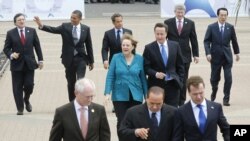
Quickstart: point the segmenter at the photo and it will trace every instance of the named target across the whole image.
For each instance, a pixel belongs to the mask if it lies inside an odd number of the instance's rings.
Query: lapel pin
[[[29,32],[29,30],[26,31]]]
[[[91,112],[94,113],[96,111],[93,109],[91,109]]]
[[[214,109],[213,105],[212,107],[211,105],[211,109]]]
[[[187,24],[187,22],[184,23]]]

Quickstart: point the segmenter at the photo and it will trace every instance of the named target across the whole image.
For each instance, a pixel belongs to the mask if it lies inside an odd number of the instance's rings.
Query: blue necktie
[[[152,134],[154,138],[156,137],[158,130],[158,121],[156,117],[156,113],[152,113],[151,115],[152,129]]]
[[[165,67],[167,64],[168,56],[167,56],[165,48],[163,44],[159,45],[161,46],[161,54]]]
[[[197,107],[200,109],[199,114],[199,128],[202,134],[204,134],[205,131],[206,119],[204,112],[202,108],[202,105],[198,104]]]

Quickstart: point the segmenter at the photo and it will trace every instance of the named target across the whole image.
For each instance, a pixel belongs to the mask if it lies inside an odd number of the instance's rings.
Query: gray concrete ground
[[[8,67],[1,79],[0,80],[0,92],[1,96],[0,103],[0,141],[43,141],[48,140],[49,134],[52,124],[53,117],[55,109],[56,108],[68,102],[65,74],[63,66],[60,59],[61,47],[61,37],[58,35],[51,34],[37,30],[43,50],[45,66],[43,70],[37,70],[35,76],[35,88],[31,100],[33,107],[32,113],[28,113],[25,111],[23,116],[16,116],[16,109],[12,92],[11,79],[11,75]],[[235,62],[233,68],[233,82],[230,107],[223,107],[226,116],[230,124],[250,124],[250,105],[249,101],[250,97],[248,93],[250,91],[249,82],[250,78],[249,74],[250,64],[250,51],[249,46],[250,28],[249,26],[250,22],[249,18],[240,18],[237,25],[236,30],[241,51],[241,58],[240,62]],[[103,93],[105,85],[105,80],[107,71],[103,69],[101,57],[101,53],[102,39],[105,31],[112,28],[111,19],[107,16],[101,16],[98,18],[87,18],[82,21],[85,24],[90,26],[92,36],[95,58],[95,67],[93,71],[87,71],[86,77],[93,79],[97,86],[96,96],[93,101],[102,105],[104,98]],[[156,22],[161,22],[165,19],[149,15],[145,17],[137,16],[132,16],[124,17],[124,26],[133,30],[134,36],[139,42],[137,50],[138,54],[142,54],[144,45],[154,40],[153,27]],[[196,23],[196,27],[200,49],[200,64],[192,64],[190,70],[190,75],[201,75],[204,79],[206,83],[206,95],[208,99],[210,97],[211,89],[209,82],[210,72],[210,65],[206,60],[203,45],[204,34],[208,24],[217,20],[215,19],[205,19],[192,18]],[[117,141],[116,128],[116,117],[111,111],[112,107],[111,103],[106,109],[112,133],[112,141]],[[0,49],[2,50],[3,43],[6,31],[13,28],[12,22],[1,22],[0,33]],[[224,80],[222,76],[216,101],[220,103],[222,102],[223,92],[223,84]],[[48,24],[54,26],[58,25],[69,20],[65,20],[63,21],[44,21],[44,24]],[[33,27],[37,28],[33,22],[27,22],[27,25]],[[218,139],[222,140],[221,134],[218,133]],[[229,22],[233,23],[234,19],[229,19]]]

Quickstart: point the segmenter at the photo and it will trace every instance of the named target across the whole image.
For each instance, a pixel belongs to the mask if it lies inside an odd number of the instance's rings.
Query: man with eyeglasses
[[[161,88],[157,86],[154,86],[149,89],[147,97],[146,102],[145,104],[138,105],[128,109],[122,122],[119,129],[119,136],[125,141],[139,141],[143,140],[154,141],[170,141],[172,140],[174,124],[174,116],[176,109],[175,107],[168,105],[164,104],[164,99],[165,95],[164,93],[164,89]]]
[[[56,109],[55,115],[54,117],[52,129],[51,129],[49,141],[61,140],[62,139],[65,141],[84,141],[82,140],[89,141],[110,141],[110,130],[106,114],[105,108],[98,104],[92,102],[94,96],[95,90],[95,85],[93,81],[86,78],[77,80],[75,87],[75,94],[76,98],[72,102],[62,106]]]

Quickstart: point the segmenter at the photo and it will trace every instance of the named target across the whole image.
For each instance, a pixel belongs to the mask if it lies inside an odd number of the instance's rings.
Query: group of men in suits
[[[128,110],[119,130],[119,135],[127,139],[136,140],[151,140],[155,141],[176,139],[174,140],[197,140],[216,139],[217,131],[217,124],[220,126],[224,139],[228,141],[229,130],[229,126],[223,114],[221,105],[210,101],[204,98],[204,91],[205,85],[202,78],[196,76],[188,79],[187,86],[189,94],[191,98],[190,102],[184,104],[186,97],[186,89],[185,85],[187,80],[192,55],[194,58],[194,62],[198,64],[199,58],[199,53],[197,39],[194,22],[184,17],[185,7],[182,5],[176,5],[175,10],[176,17],[165,21],[165,24],[161,23],[156,23],[154,28],[155,38],[156,40],[146,45],[143,54],[145,71],[148,76],[149,91],[146,100],[145,104],[136,106]],[[57,27],[53,27],[42,24],[38,16],[33,20],[37,23],[40,29],[50,33],[61,34],[63,43],[62,48],[62,62],[65,68],[66,77],[68,84],[68,93],[70,104],[65,105],[57,109],[54,120],[50,138],[52,140],[71,140],[73,137],[76,140],[110,140],[110,133],[105,111],[103,106],[97,105],[92,102],[94,87],[91,81],[87,79],[82,79],[85,75],[87,64],[92,71],[94,65],[94,61],[91,37],[89,27],[80,23],[83,14],[78,10],[74,10],[71,15],[71,22],[63,24]],[[36,33],[35,29],[25,26],[25,16],[20,13],[15,15],[14,20],[16,27],[7,33],[4,49],[5,53],[11,61],[11,68],[13,91],[16,104],[18,110],[17,115],[23,115],[24,103],[27,111],[31,113],[32,109],[29,99],[33,91],[34,81],[34,70],[38,68],[42,69],[43,65],[43,57],[38,37]],[[232,54],[230,46],[231,40],[233,47],[237,62],[239,59],[239,48],[234,28],[232,25],[226,22],[228,12],[226,8],[221,8],[217,10],[218,22],[209,25],[205,36],[204,43],[207,59],[211,64],[211,77],[210,81],[212,86],[211,101],[215,100],[219,82],[221,69],[223,66],[225,77],[223,105],[229,106],[230,91],[232,83],[232,76],[231,72],[232,64]],[[105,69],[107,69],[110,61],[115,53],[121,52],[121,45],[117,38],[122,36],[126,32],[132,34],[131,30],[122,27],[122,16],[118,14],[111,18],[115,27],[104,34],[102,54]],[[76,107],[85,107],[88,109],[87,115],[88,129],[88,134],[77,135],[82,128],[81,121],[81,112],[77,111]],[[38,62],[36,62],[33,49],[35,49],[38,58]],[[143,117],[138,117],[138,112],[142,113]],[[75,126],[68,121],[79,121],[75,122]],[[91,116],[96,112],[96,118]],[[85,91],[84,86],[90,88]],[[90,124],[97,124],[92,128]],[[72,132],[77,128],[78,132]],[[192,46],[190,49],[189,40]],[[173,107],[180,107],[178,110]],[[70,116],[68,112],[73,112]],[[110,55],[108,60],[108,51]],[[162,131],[170,131],[166,133]]]

